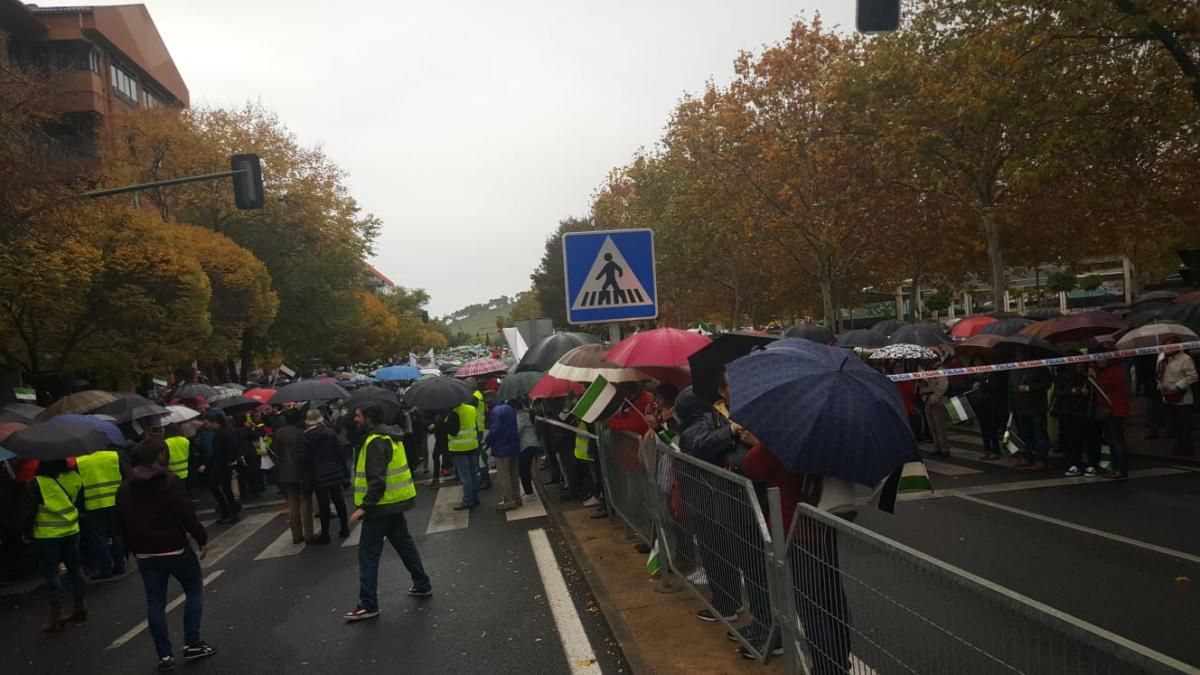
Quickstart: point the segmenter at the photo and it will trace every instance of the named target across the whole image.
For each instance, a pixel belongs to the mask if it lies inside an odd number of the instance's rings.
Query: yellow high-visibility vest
[[[168,458],[168,469],[182,479],[187,479],[189,472],[190,448],[190,443],[188,439],[182,436],[173,436],[165,439],[169,451]]]
[[[115,450],[102,450],[77,458],[78,473],[82,479],[85,509],[91,511],[107,508],[115,506],[117,491],[122,481],[119,456]]]
[[[477,418],[477,408],[465,403],[455,408],[454,412],[459,418],[459,429],[457,433],[449,438],[449,451],[453,453],[463,453],[478,450],[479,444],[476,422]]]
[[[486,431],[486,406],[483,394],[477,390],[473,394],[476,400],[475,411],[476,409],[476,431],[481,432]]]
[[[79,473],[72,471],[61,473],[58,477],[36,476],[36,482],[43,497],[36,516],[32,535],[38,539],[53,539],[66,537],[79,533],[79,513],[75,503],[83,486],[83,481]]]
[[[384,493],[375,505],[385,505],[415,499],[417,494],[412,475],[407,463],[406,454],[403,444],[394,438],[380,434],[371,434],[364,441],[358,453],[354,484],[354,504],[361,507],[368,488],[368,481],[366,475],[366,457],[368,445],[375,439],[383,438],[389,441],[392,447],[392,456],[387,467]]]
[[[589,446],[589,440],[586,436],[577,434],[575,439],[574,454],[575,458],[582,461],[593,461],[588,452]],[[587,431],[587,425],[582,422],[578,422],[577,428],[584,431]]]

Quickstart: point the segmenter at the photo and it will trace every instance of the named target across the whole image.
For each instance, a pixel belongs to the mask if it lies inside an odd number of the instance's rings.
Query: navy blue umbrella
[[[70,414],[58,416],[52,419],[47,423],[61,423],[80,424],[88,426],[101,432],[113,447],[125,447],[129,443],[116,424],[105,419],[91,415],[84,415]]]
[[[790,471],[834,477],[873,487],[907,463],[919,458],[905,410],[894,384],[848,350],[819,345],[803,339],[784,339],[727,365],[731,401],[730,418],[752,431]]]

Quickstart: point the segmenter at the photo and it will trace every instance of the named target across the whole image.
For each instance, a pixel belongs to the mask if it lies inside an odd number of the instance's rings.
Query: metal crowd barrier
[[[829,513],[802,504],[797,507],[793,523],[784,525],[778,490],[758,491],[748,479],[678,452],[651,435],[644,440],[620,433],[601,438],[599,446],[609,510],[647,543],[657,542],[665,573],[692,592],[712,615],[763,663],[781,652],[785,672],[829,675],[837,673],[1056,674],[1196,673],[1200,670],[1087,623]]]

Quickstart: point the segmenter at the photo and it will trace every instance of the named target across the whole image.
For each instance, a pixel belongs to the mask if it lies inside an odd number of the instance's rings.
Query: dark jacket
[[[241,455],[241,441],[239,429],[227,428],[215,432],[212,439],[212,451],[210,457],[211,464],[216,467],[227,466],[236,462]]]
[[[493,407],[488,422],[487,444],[495,457],[499,458],[519,456],[521,450],[516,413],[510,405],[502,402]]]
[[[207,544],[207,533],[197,518],[194,507],[182,480],[161,466],[140,466],[134,468],[118,490],[116,506],[116,529],[128,548],[136,554],[166,553],[189,547],[187,533],[202,547]]]
[[[355,467],[358,466],[359,453],[366,452],[365,469],[367,489],[360,506],[365,512],[365,518],[373,518],[382,517],[409,510],[415,505],[415,499],[380,506],[377,503],[385,491],[387,468],[392,459],[392,443],[386,438],[376,438],[358,450],[355,456]],[[364,435],[364,439],[374,434],[381,434],[402,443],[403,439],[403,431],[386,425],[381,425],[370,430]]]
[[[681,392],[676,399],[675,410],[683,428],[679,442],[680,449],[685,453],[723,468],[727,465],[729,457],[738,450],[738,438],[730,424],[688,387]]]
[[[1055,376],[1054,389],[1055,414],[1060,416],[1083,417],[1090,415],[1090,402],[1091,390],[1088,385],[1086,373],[1079,373],[1074,366],[1067,366],[1059,369]],[[1074,393],[1073,389],[1080,390],[1080,393]]]
[[[1051,382],[1049,370],[1045,368],[1031,368],[1009,372],[1010,395],[1009,399],[1014,414],[1018,416],[1029,416],[1044,415],[1047,411],[1047,393]],[[1029,386],[1029,391],[1025,392],[1018,391],[1021,385]]]
[[[301,484],[303,477],[303,449],[302,428],[294,424],[287,424],[274,432],[272,443],[272,450],[278,470],[278,482],[286,484]]]
[[[343,481],[345,472],[337,436],[333,429],[323,424],[306,429],[303,433],[303,448],[302,453],[306,466],[303,472],[306,482],[315,488],[338,487]]]

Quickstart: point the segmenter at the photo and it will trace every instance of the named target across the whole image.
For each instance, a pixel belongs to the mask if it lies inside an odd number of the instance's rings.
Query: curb
[[[633,675],[649,675],[654,672],[647,664],[629,628],[621,618],[620,614],[609,598],[608,592],[598,575],[593,572],[590,566],[585,564],[586,559],[573,531],[566,522],[557,502],[552,507],[548,507],[547,511],[567,546],[590,591],[616,640]]]

